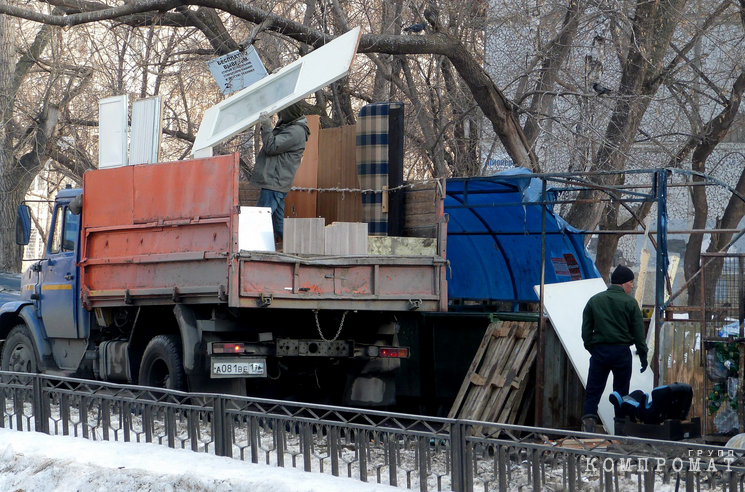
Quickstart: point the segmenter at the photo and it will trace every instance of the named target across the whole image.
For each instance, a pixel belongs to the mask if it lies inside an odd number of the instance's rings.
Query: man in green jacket
[[[263,145],[257,157],[250,182],[261,189],[256,207],[271,207],[275,240],[280,250],[283,237],[284,203],[285,196],[291,189],[296,171],[300,165],[302,157],[310,132],[301,108],[297,103],[279,111],[277,125],[273,129],[271,119],[266,113],[262,114],[259,121]]]
[[[591,353],[590,364],[586,387],[586,397],[584,405],[583,428],[586,432],[594,432],[598,418],[597,413],[599,403],[606,385],[609,373],[613,372],[613,390],[624,396],[629,393],[632,365],[632,355],[629,347],[634,343],[641,361],[641,372],[646,371],[648,350],[645,340],[645,333],[641,311],[635,299],[630,296],[633,286],[634,274],[629,268],[619,265],[611,275],[611,284],[606,291],[597,294],[588,301],[583,312],[582,337],[586,349]]]

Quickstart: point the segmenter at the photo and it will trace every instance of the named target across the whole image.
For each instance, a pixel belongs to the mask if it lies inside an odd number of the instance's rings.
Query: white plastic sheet
[[[267,207],[240,207],[239,222],[239,250],[252,251],[275,251],[273,228],[271,216],[271,209]]]
[[[544,304],[545,310],[570,360],[582,383],[586,388],[589,366],[590,354],[585,350],[581,336],[582,314],[587,301],[594,295],[605,290],[606,286],[602,279],[589,279],[584,280],[544,285]],[[654,379],[650,368],[640,374],[641,363],[634,346],[632,346],[633,362],[630,391],[641,390],[648,394],[652,392]],[[609,400],[609,396],[612,392],[612,375],[610,375],[604,392],[599,405],[598,414],[608,434],[614,434],[614,409]],[[539,294],[540,286],[534,286],[535,292]]]

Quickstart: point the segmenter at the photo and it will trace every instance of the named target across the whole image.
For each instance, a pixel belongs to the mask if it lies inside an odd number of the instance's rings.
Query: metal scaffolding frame
[[[745,229],[696,229],[667,231],[667,209],[668,189],[673,188],[703,186],[720,186],[745,202],[745,196],[729,185],[711,176],[694,171],[672,168],[655,168],[635,170],[578,173],[559,173],[505,174],[483,178],[468,178],[464,187],[463,204],[452,208],[500,207],[522,205],[542,205],[540,286],[539,297],[539,337],[536,373],[536,378],[540,380],[543,375],[545,336],[544,295],[546,258],[546,234],[561,234],[561,232],[546,232],[547,206],[582,203],[618,202],[638,223],[642,230],[608,230],[578,231],[585,234],[648,234],[656,251],[654,328],[656,341],[660,339],[660,330],[675,299],[687,289],[690,284],[702,271],[704,265],[674,294],[667,271],[669,263],[667,248],[667,235],[672,234],[700,234],[733,233],[733,237],[725,247],[725,251],[745,234]],[[493,180],[497,178],[504,181],[537,179],[541,181],[541,201],[490,204],[468,204],[468,181],[477,182],[481,180]],[[657,222],[655,231],[647,230],[642,218],[636,215],[629,204],[652,202],[657,205]],[[631,176],[648,177],[649,184],[624,184],[607,186],[598,184],[594,180],[616,176]],[[583,191],[598,191],[604,195],[594,199],[559,198],[563,195],[576,194]],[[657,386],[659,374],[659,343],[655,343],[652,366]],[[536,423],[540,426],[543,420],[542,409],[543,394],[536,392]],[[525,231],[487,232],[483,234],[505,235],[532,234]],[[686,182],[674,183],[670,182],[675,175],[686,178]],[[549,192],[556,195],[557,199],[550,199]],[[666,290],[672,295],[665,300]]]

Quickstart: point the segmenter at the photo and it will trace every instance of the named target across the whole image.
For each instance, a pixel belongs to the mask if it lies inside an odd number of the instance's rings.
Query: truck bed
[[[223,303],[233,307],[259,308],[373,310],[405,311],[415,309],[430,311],[446,311],[445,259],[440,256],[302,256],[270,252],[238,251],[238,155],[90,171],[84,175],[81,269],[81,289],[86,308],[125,305],[192,303]]]

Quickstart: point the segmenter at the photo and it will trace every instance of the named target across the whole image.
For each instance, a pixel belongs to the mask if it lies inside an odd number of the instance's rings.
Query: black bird
[[[424,23],[415,23],[403,29],[404,32],[414,33],[418,33],[423,31],[426,27]]]
[[[437,28],[439,25],[439,12],[436,6],[432,3],[430,3],[423,13],[424,18],[434,27]]]
[[[607,94],[611,94],[612,90],[599,84],[598,82],[594,82],[592,86],[593,90],[597,93],[598,96],[602,96]]]

